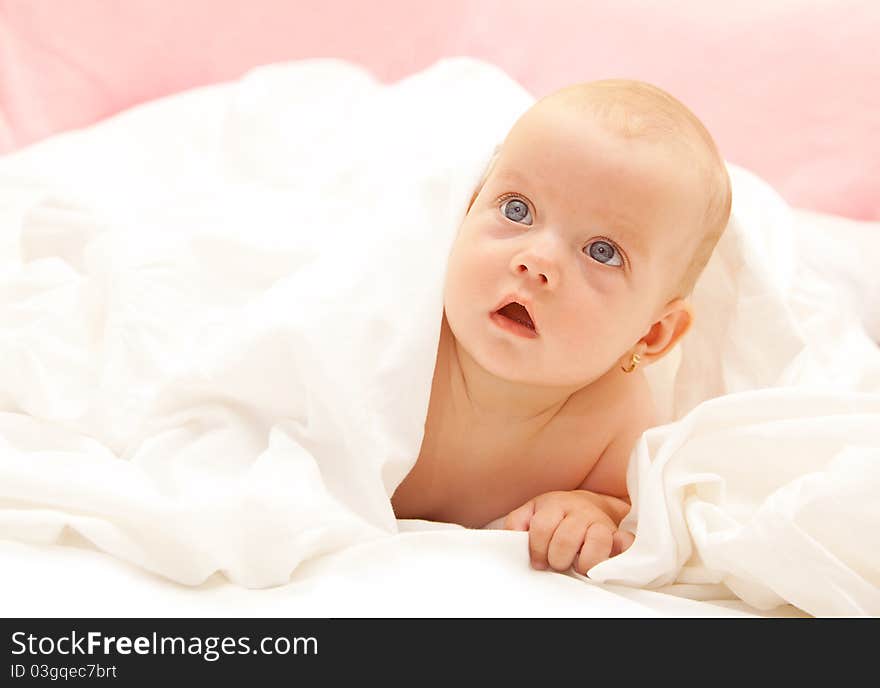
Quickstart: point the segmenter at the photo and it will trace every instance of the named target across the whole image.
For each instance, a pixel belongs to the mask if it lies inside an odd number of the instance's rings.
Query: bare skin
[[[548,99],[529,110],[513,127],[492,170],[475,193],[450,254],[439,343],[424,436],[417,462],[391,498],[397,517],[455,522],[472,528],[495,527],[528,531],[531,566],[585,573],[595,564],[625,550],[634,539],[618,527],[629,506],[626,483],[627,461],[640,434],[655,423],[655,409],[642,369],[668,353],[691,326],[690,305],[670,291],[698,237],[706,193],[689,145],[649,142],[611,135],[602,126]],[[532,335],[516,334],[492,316],[512,296],[527,308],[535,326]],[[627,374],[634,353],[641,357],[641,368]]]
[[[417,463],[397,489],[391,500],[398,518],[419,518],[456,523],[478,529],[516,509],[538,494],[559,490],[585,489],[627,500],[625,474],[616,468],[604,472],[594,471],[602,453],[622,430],[622,421],[635,398],[639,400],[642,426],[648,427],[653,421],[653,408],[643,375],[639,370],[622,380],[613,375],[574,394],[556,411],[511,424],[502,415],[493,418],[473,412],[468,401],[452,334],[444,315],[423,440]]]
[[[454,339],[444,314],[423,440],[416,464],[396,490],[391,500],[396,516],[457,523],[473,528],[496,528],[530,531],[530,560],[533,568],[563,571],[573,567],[583,575],[601,560],[625,551],[634,539],[632,534],[616,529],[630,507],[626,486],[626,459],[639,435],[655,423],[655,409],[642,371],[626,375],[618,370],[571,396],[565,403],[538,416],[510,423],[504,417],[475,413],[466,390]],[[570,512],[575,520],[573,542],[558,544],[564,533],[557,527]],[[581,504],[564,503],[572,493],[585,498]],[[616,442],[617,452],[605,451]],[[569,506],[560,514],[557,506]],[[557,532],[555,550],[552,538]],[[592,538],[585,537],[592,527]]]

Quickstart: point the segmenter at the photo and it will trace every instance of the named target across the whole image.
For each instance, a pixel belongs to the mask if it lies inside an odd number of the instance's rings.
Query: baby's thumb
[[[528,531],[531,519],[534,514],[534,510],[535,504],[534,499],[530,501],[508,514],[504,521],[504,529],[520,531]]]
[[[612,549],[610,555],[612,557],[622,553],[630,547],[634,541],[635,537],[633,534],[627,531],[619,530],[613,534],[612,543]]]

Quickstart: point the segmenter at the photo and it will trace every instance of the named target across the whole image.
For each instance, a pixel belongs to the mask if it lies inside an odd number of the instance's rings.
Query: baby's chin
[[[487,374],[504,381],[525,386],[540,387],[576,388],[589,373],[581,370],[567,370],[558,365],[549,365],[545,359],[547,353],[544,349],[545,343],[539,339],[508,340],[496,333],[487,313],[485,323],[478,323],[471,320],[461,324],[454,311],[450,313],[444,308],[443,317],[449,329],[450,343],[454,344],[460,357],[464,356],[468,358]]]
[[[557,366],[548,367],[541,361],[539,355],[530,358],[527,354],[505,356],[503,352],[491,351],[475,347],[471,350],[458,341],[459,353],[463,352],[487,374],[502,381],[524,387],[545,388],[556,388],[569,390],[578,389],[583,386],[583,375],[575,371],[566,371]]]

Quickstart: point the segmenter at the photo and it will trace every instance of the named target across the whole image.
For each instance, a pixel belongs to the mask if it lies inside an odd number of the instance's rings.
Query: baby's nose
[[[522,278],[528,278],[539,286],[554,288],[559,286],[561,275],[561,264],[565,259],[568,248],[564,239],[555,232],[546,229],[536,233],[530,237],[524,247],[513,258],[511,266],[514,272]]]
[[[549,279],[546,273],[549,271],[540,271],[534,268],[530,269],[526,264],[520,263],[518,266],[518,273],[524,273],[528,272],[531,274],[536,275],[539,282],[543,284],[549,284]]]

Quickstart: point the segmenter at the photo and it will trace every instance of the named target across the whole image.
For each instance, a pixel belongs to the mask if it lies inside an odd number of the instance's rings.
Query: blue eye
[[[622,258],[620,253],[614,245],[604,240],[597,240],[588,244],[589,253],[590,257],[602,264],[614,266],[622,266]]]
[[[531,225],[532,221],[527,204],[523,201],[517,198],[511,198],[502,204],[501,209],[506,218],[519,223],[525,219],[529,220],[523,224]]]

